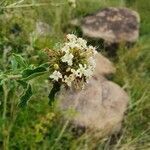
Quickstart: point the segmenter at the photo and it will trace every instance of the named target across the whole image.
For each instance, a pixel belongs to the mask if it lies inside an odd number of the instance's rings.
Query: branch
[[[10,79],[19,79],[23,76],[19,74],[20,75],[8,75],[7,78]]]
[[[14,5],[12,4],[4,7],[0,7],[2,9],[7,9],[20,8],[34,7],[38,7],[45,6],[49,5],[57,7],[61,5],[64,5],[64,3],[55,4],[53,3],[40,3],[36,4],[26,4],[18,5]]]

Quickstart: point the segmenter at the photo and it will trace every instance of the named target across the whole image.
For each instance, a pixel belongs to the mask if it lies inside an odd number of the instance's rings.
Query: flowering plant
[[[66,38],[66,41],[59,50],[53,51],[49,49],[46,49],[46,51],[49,57],[50,67],[50,71],[51,69],[52,73],[49,77],[52,82],[57,82],[61,84],[65,85],[65,87],[69,87],[74,86],[75,88],[79,88],[83,87],[84,83],[87,82],[89,78],[93,75],[93,72],[95,67],[95,63],[94,56],[96,52],[95,48],[92,46],[87,46],[87,41],[81,38],[77,38],[75,35],[71,34],[68,34]],[[81,87],[78,86],[81,85]]]
[[[81,38],[77,38],[74,34],[69,34],[66,36],[65,43],[59,48],[61,49],[57,50],[54,51],[50,49],[46,49],[46,53],[47,53],[49,57],[50,69],[52,73],[49,77],[53,84],[54,86],[55,84],[58,89],[58,85],[63,85],[67,88],[69,87],[73,87],[77,89],[82,88],[84,88],[85,83],[89,81],[88,80],[93,74],[94,69],[96,64],[95,63],[94,57],[96,53],[96,51],[94,47],[90,45],[90,46],[87,45],[87,41]],[[54,93],[54,89],[53,88],[51,94]],[[56,91],[60,89],[55,90]]]
[[[26,106],[33,94],[32,88],[33,84],[33,82],[29,82],[33,79],[40,76],[45,74],[49,76],[49,80],[53,83],[53,86],[50,92],[49,97],[49,103],[51,104],[54,100],[55,94],[60,90],[60,86],[62,85],[66,88],[71,88],[80,89],[84,88],[85,83],[88,82],[89,78],[92,77],[95,66],[95,63],[94,56],[96,52],[95,48],[92,46],[88,46],[86,40],[79,38],[72,34],[68,34],[65,39],[65,41],[60,47],[58,50],[54,50],[48,49],[45,50],[48,57],[48,58],[47,62],[40,65],[37,65],[31,64],[22,57],[21,55],[17,54],[12,54],[11,59],[11,68],[13,69],[9,69],[6,73],[6,71],[0,70],[0,86],[2,86],[5,90],[5,86],[9,83],[12,84],[13,81],[15,87],[17,84],[17,88],[21,89],[21,93],[19,103],[18,105],[22,107]],[[7,100],[6,97],[5,100]],[[50,75],[48,74],[51,73]]]

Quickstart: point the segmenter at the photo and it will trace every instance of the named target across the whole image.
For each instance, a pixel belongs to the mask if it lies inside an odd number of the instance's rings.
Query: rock
[[[50,34],[51,32],[51,30],[49,24],[48,24],[44,22],[38,21],[36,24],[36,33],[40,36],[46,36]]]
[[[87,16],[81,20],[79,26],[80,24],[81,30],[82,30],[84,35],[88,37],[102,39],[107,43],[113,43],[128,42],[132,42],[130,43],[137,41],[137,40],[139,36],[139,26],[140,18],[138,13],[134,11],[127,8],[116,8],[111,7],[103,9],[102,9],[91,15]],[[77,20],[73,20],[75,21],[72,21],[72,24],[77,24]]]
[[[120,130],[124,114],[127,108],[128,99],[129,99],[125,91],[120,87],[116,84],[112,82],[107,80],[103,75],[114,72],[114,68],[112,66],[111,62],[110,62],[103,56],[99,54],[98,56],[97,54],[97,61],[98,61],[95,73],[94,75],[86,85],[84,90],[65,89],[63,87],[58,95],[57,99],[59,99],[59,108],[63,111],[71,110],[75,111],[75,115],[72,117],[67,117],[67,119],[70,119],[71,123],[76,126],[79,127],[84,127],[93,131],[99,136],[103,136],[114,133]],[[98,64],[101,63],[102,61],[102,64]]]
[[[84,90],[76,91],[72,89],[68,90],[62,90],[58,97],[60,103],[59,104],[60,108],[64,111],[72,109],[76,112],[76,115],[69,120],[74,124],[74,125],[84,127],[89,129],[93,131],[99,131],[99,136],[102,136],[114,133],[120,130],[122,120],[123,120],[124,113],[126,110],[128,101],[128,97],[126,93],[116,84],[110,81],[109,81],[102,77],[98,77],[100,78],[92,78],[85,88]]]
[[[111,64],[113,63],[108,60],[110,59],[108,59],[99,53],[97,53],[95,57],[96,57],[95,61],[96,59],[96,66],[94,74],[96,76],[102,75],[105,76],[110,74],[114,74],[116,71],[116,70],[113,64]]]

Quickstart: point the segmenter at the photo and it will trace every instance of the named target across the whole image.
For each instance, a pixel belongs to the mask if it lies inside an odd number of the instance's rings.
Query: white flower
[[[88,78],[89,78],[93,75],[93,71],[91,67],[90,67],[84,71],[84,75]]]
[[[70,53],[67,53],[61,58],[62,62],[67,62],[69,66],[72,66],[72,60],[74,56]]]
[[[81,84],[79,83],[79,86],[83,86],[85,85],[83,83],[88,81],[93,74],[94,69],[96,64],[94,58],[95,58],[94,55],[96,52],[95,47],[91,46],[87,46],[87,41],[82,38],[78,38],[73,34],[68,34],[67,36],[67,40],[63,45],[59,51],[56,61],[52,65],[54,66],[55,70],[50,76],[50,78],[58,82],[58,81],[62,84],[66,85],[69,87],[71,87],[73,82],[76,87],[78,86],[76,83],[81,82]],[[58,58],[61,62],[59,62],[59,67],[57,62]],[[73,61],[76,60],[78,61]]]
[[[52,75],[48,76],[52,79],[58,81],[58,79],[62,78],[62,74],[58,71],[54,71]]]
[[[86,49],[87,47],[87,41],[81,38],[78,38],[77,43],[82,47]]]
[[[67,37],[67,39],[70,41],[65,44],[72,49],[74,48],[83,49],[87,49],[88,48],[87,45],[87,41],[82,38],[78,38],[73,34],[68,34]]]
[[[68,40],[72,42],[76,42],[77,38],[74,34],[68,34],[67,37]]]
[[[70,74],[69,77],[71,81],[74,81],[75,79],[75,75],[74,74]]]
[[[96,47],[94,47],[90,45],[89,46],[88,48],[93,51],[97,50],[94,48]]]
[[[90,45],[88,48],[92,51],[95,56],[97,53],[96,48]]]
[[[79,64],[79,69],[75,72],[79,77],[83,77],[81,76],[83,75],[88,78],[92,76],[93,74],[93,69],[90,65],[87,69],[87,65],[85,63],[84,66],[81,64]]]
[[[70,49],[68,45],[66,45],[60,50],[63,52],[64,52],[68,53]]]
[[[75,77],[72,73],[70,76],[69,74],[69,77],[65,75],[64,77],[64,81],[70,88],[72,83],[75,79]]]
[[[88,60],[89,64],[94,68],[96,67],[96,63],[94,58],[92,57],[91,56]]]
[[[72,49],[76,47],[76,43],[74,41],[66,43],[66,45]]]
[[[83,46],[80,46],[82,45],[73,41],[71,42],[66,43],[66,45],[72,49],[76,48],[81,49],[83,49]]]
[[[80,74],[78,70],[72,69],[71,68],[71,72],[72,72],[74,76],[79,77],[80,77]]]
[[[80,77],[85,74],[86,68],[86,64],[84,64],[84,66],[81,64],[79,64],[79,69],[77,71],[79,75],[79,77]]]

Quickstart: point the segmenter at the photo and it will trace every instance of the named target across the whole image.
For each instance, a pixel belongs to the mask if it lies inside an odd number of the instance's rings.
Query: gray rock
[[[98,11],[95,13],[91,15],[87,16],[81,20],[79,24],[84,35],[88,37],[95,38],[99,38],[103,39],[106,43],[111,43],[130,42],[134,42],[138,39],[139,35],[139,26],[140,18],[138,13],[134,11],[127,8],[117,8],[109,7],[111,8],[106,8]],[[77,21],[74,20],[73,22],[72,20],[72,24],[77,24]]]
[[[110,74],[114,74],[116,71],[116,70],[112,62],[108,61],[110,60],[108,59],[99,53],[97,53],[95,57],[97,58],[95,58],[96,62],[96,66],[94,74],[96,76],[100,76],[98,75],[105,76]]]
[[[112,65],[107,59],[100,55],[105,61],[103,61],[104,65],[103,67],[101,64],[101,67],[108,68],[110,69],[100,69],[100,67],[100,66],[96,68],[99,68],[99,72],[95,72],[94,76],[91,78],[88,84],[87,83],[84,90],[64,89],[63,87],[57,97],[59,100],[59,107],[62,111],[73,110],[75,113],[75,115],[71,117],[65,117],[68,119],[72,122],[75,126],[84,127],[91,130],[92,131],[96,131],[95,133],[99,136],[104,136],[119,131],[120,129],[124,114],[127,108],[128,99],[129,99],[125,91],[120,87],[116,84],[108,80],[102,75],[115,72],[113,68],[112,70]]]
[[[36,24],[36,33],[40,36],[46,36],[50,34],[51,32],[51,30],[50,25],[44,22],[38,21]]]

